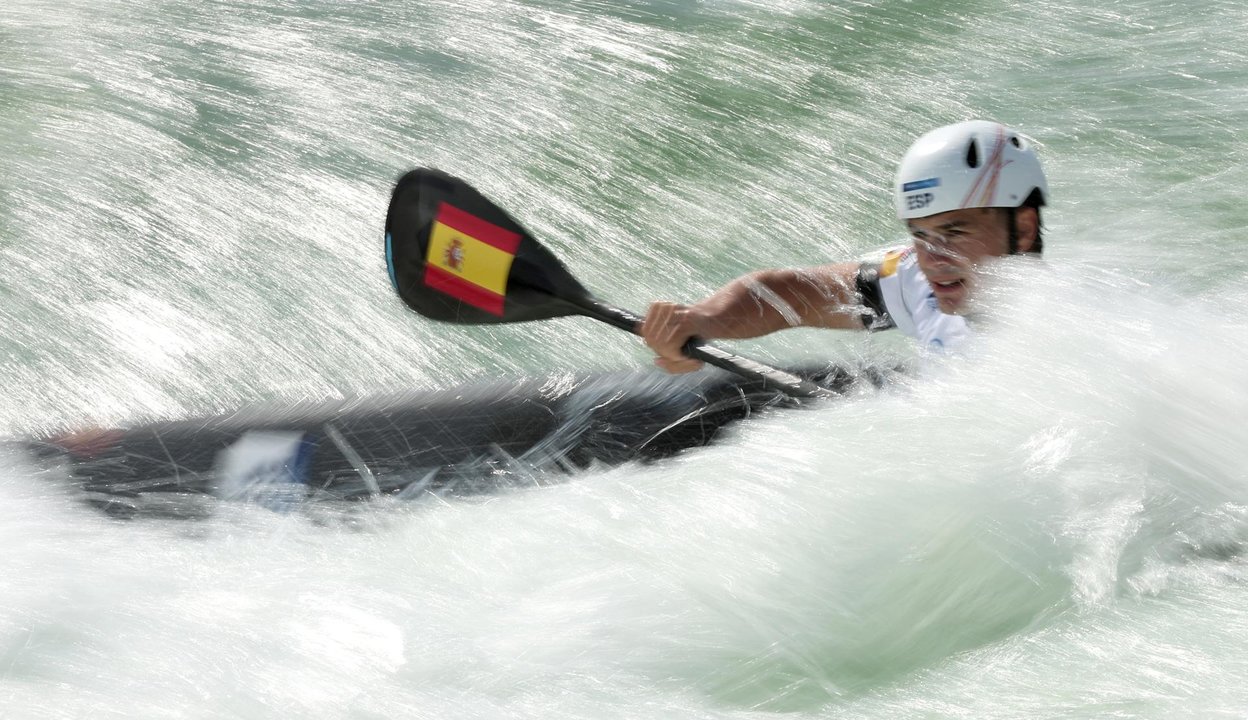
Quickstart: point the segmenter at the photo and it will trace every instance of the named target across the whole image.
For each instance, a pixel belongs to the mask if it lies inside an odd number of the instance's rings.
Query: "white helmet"
[[[994,121],[968,121],[931,130],[914,142],[903,158],[895,182],[895,202],[898,215],[902,220],[925,217],[957,209],[988,207],[1019,207],[1025,203],[1034,190],[1040,192],[1040,204],[1044,204],[1048,194],[1047,183],[1034,149],[1025,137]]]

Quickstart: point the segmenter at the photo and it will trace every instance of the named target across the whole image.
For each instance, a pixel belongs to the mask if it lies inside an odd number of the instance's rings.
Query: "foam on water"
[[[989,290],[979,340],[962,355],[928,359],[906,384],[738,426],[719,445],[652,466],[589,472],[569,482],[484,498],[284,515],[224,502],[204,521],[115,523],[74,500],[53,477],[8,458],[0,475],[0,713],[26,718],[115,717],[757,717],[788,709],[829,717],[1202,717],[1243,714],[1243,547],[1248,535],[1244,258],[1245,13],[1236,0],[1183,4],[1141,0],[1084,8],[1053,0],[913,2],[493,0],[407,3],[9,1],[0,12],[0,259],[7,273],[0,291],[0,426],[7,431],[207,412],[250,402],[455,384],[484,376],[640,367],[649,357],[611,330],[572,320],[499,328],[445,328],[413,319],[389,293],[379,237],[388,182],[412,164],[437,165],[468,178],[543,238],[590,287],[631,308],[658,297],[693,299],[749,268],[852,258],[897,237],[886,189],[897,157],[917,131],[984,115],[1016,125],[1038,140],[1053,189],[1046,264],[1007,265]],[[888,363],[912,351],[904,339],[790,332],[740,348],[768,360],[838,357]]]
[[[113,523],[72,502],[45,479],[16,469],[1,486],[8,512],[1,572],[5,577],[2,647],[7,701],[37,717],[73,717],[100,707],[122,715],[359,717],[404,714],[453,717],[748,716],[755,710],[797,709],[838,716],[914,716],[983,712],[1030,717],[1059,705],[1089,718],[1121,706],[1140,716],[1164,717],[1176,707],[1222,711],[1246,700],[1225,678],[1244,668],[1234,649],[1242,631],[1243,544],[1248,537],[1248,438],[1242,420],[1248,389],[1235,359],[1248,344],[1248,323],[1227,295],[1182,300],[1125,278],[1069,265],[1022,262],[1001,269],[980,340],[961,356],[931,359],[910,383],[805,411],[777,414],[741,426],[727,442],[659,464],[593,473],[553,487],[515,491],[486,499],[379,506],[339,523],[226,505],[208,521]]]

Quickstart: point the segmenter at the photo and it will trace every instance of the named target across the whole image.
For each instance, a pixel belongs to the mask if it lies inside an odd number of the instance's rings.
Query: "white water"
[[[1248,537],[1248,386],[1237,358],[1248,348],[1248,321],[1226,295],[1181,300],[1120,276],[1053,262],[1045,268],[1004,268],[985,338],[967,356],[934,360],[920,382],[742,425],[730,441],[650,467],[626,467],[482,500],[383,506],[328,524],[239,505],[201,522],[114,522],[70,501],[45,480],[11,469],[4,476],[0,606],[4,703],[23,717],[744,717],[763,710],[798,709],[829,717],[1048,716],[1209,717],[1243,708],[1244,571],[1243,544]]]
[[[206,521],[116,523],[73,499],[58,480],[7,457],[0,478],[0,718],[576,718],[769,717],[786,709],[818,717],[1243,717],[1248,711],[1243,543],[1248,540],[1248,306],[1244,254],[1245,16],[1241,2],[1121,0],[1087,8],[1049,0],[819,3],[489,0],[451,3],[63,2],[17,0],[0,7],[0,338],[1,424],[8,433],[228,409],[244,402],[438,386],[496,375],[644,366],[646,352],[616,331],[573,320],[500,328],[446,328],[410,316],[388,291],[379,231],[390,181],[409,166],[430,162],[468,177],[538,233],[592,289],[635,310],[654,298],[692,299],[749,268],[850,258],[897,238],[886,189],[894,163],[913,135],[945,122],[986,115],[1017,125],[1039,141],[1053,190],[1045,265],[1002,269],[980,340],[963,356],[932,360],[910,384],[739,426],[716,446],[648,467],[624,467],[479,500],[366,506],[338,517],[321,510],[285,515],[223,502]],[[764,359],[892,360],[915,352],[905,338],[794,332],[738,347]]]

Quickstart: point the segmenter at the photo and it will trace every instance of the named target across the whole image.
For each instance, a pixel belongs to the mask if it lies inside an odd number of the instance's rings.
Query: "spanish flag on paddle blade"
[[[404,174],[396,183],[387,212],[385,230],[386,265],[393,287],[407,306],[429,319],[460,324],[510,323],[580,314],[580,303],[590,296],[554,255],[529,235],[519,223],[463,180],[433,168],[417,168]]]
[[[440,202],[430,231],[424,281],[427,286],[494,315],[503,316],[509,272],[521,240],[521,235],[491,223],[445,202]]]

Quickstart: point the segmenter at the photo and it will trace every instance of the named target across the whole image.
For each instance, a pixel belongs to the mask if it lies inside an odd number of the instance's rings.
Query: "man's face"
[[[913,238],[918,265],[928,280],[943,313],[955,314],[965,311],[973,287],[976,269],[988,259],[1009,254],[1009,211],[1001,208],[973,208],[952,211],[908,221],[908,228]],[[1024,252],[1030,249],[1035,237],[1035,212],[1029,208],[1020,208],[1016,219],[1019,235],[1019,251]]]

